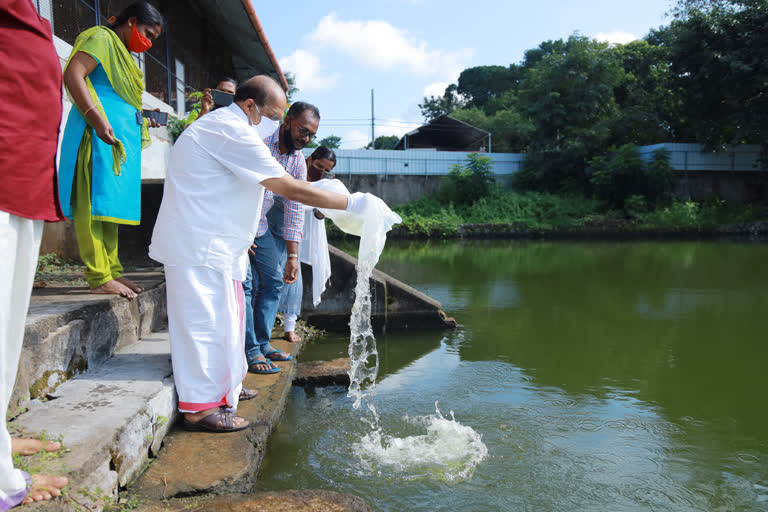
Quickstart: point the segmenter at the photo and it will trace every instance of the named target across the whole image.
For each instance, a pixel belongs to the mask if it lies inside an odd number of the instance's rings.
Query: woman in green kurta
[[[141,115],[144,84],[143,74],[129,52],[145,52],[162,33],[163,19],[159,12],[148,2],[136,2],[128,7],[108,26],[93,27],[78,35],[64,73],[64,83],[73,103],[63,137],[59,174],[59,186],[63,211],[66,216],[73,219],[81,257],[86,265],[86,278],[93,293],[119,294],[133,299],[143,289],[123,276],[117,253],[117,230],[119,224],[138,225],[140,215],[141,150],[149,144],[148,123]]]

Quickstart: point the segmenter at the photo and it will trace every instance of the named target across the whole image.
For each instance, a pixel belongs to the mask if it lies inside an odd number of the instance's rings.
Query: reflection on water
[[[387,334],[379,339],[383,370],[376,403],[386,430],[402,436],[424,433],[406,419],[433,414],[436,399],[442,411],[453,410],[458,420],[479,432],[490,453],[468,481],[453,483],[426,475],[412,480],[385,468],[362,469],[351,447],[365,433],[341,388],[306,390],[296,388],[284,422],[273,437],[259,486],[266,489],[320,487],[362,495],[380,510],[584,510],[768,510],[768,411],[766,407],[768,351],[768,245],[700,242],[674,243],[448,243],[389,246],[377,266],[440,300],[463,327],[454,333]],[[302,358],[338,357],[347,351],[343,339],[311,345]]]

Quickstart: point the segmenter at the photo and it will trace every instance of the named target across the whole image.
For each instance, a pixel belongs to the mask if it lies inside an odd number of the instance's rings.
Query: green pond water
[[[384,432],[394,436],[423,435],[426,427],[417,419],[435,415],[435,400],[444,416],[453,410],[456,421],[480,434],[489,453],[466,478],[451,478],[452,469],[423,463],[411,465],[406,451],[397,465],[363,459],[353,447],[370,429],[340,386],[310,390],[294,387],[284,421],[271,438],[257,489],[323,488],[362,496],[379,511],[447,510],[614,511],[645,510],[768,511],[768,244],[747,242],[505,242],[389,243],[377,267],[435,298],[462,325],[457,331],[389,333],[377,335],[381,364],[375,402]],[[330,335],[306,347],[301,360],[346,357],[346,336]]]

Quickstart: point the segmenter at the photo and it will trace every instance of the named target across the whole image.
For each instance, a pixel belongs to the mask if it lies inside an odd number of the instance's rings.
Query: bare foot
[[[96,288],[93,288],[89,291],[94,294],[115,294],[131,299],[135,298],[137,296],[135,292],[123,284],[114,279]]]
[[[124,277],[119,278],[115,279],[136,293],[140,293],[144,291],[144,288],[129,279]]]
[[[61,448],[61,444],[57,442],[45,441],[29,438],[12,438],[12,455],[20,454],[24,456],[28,456],[33,455],[43,450],[47,452],[51,452],[59,450]]]
[[[53,497],[61,496],[61,489],[65,487],[68,483],[67,477],[61,477],[45,475],[37,475],[32,475],[32,485],[27,495],[21,504],[27,504],[35,502],[51,500]]]
[[[194,413],[184,413],[184,419],[192,423],[196,423],[201,420],[210,415],[221,411],[221,407],[217,407]],[[248,424],[248,421],[243,418],[234,415],[233,421],[234,427],[237,428]],[[220,421],[216,424],[221,428],[222,426]]]
[[[299,342],[303,339],[301,337],[297,335],[294,331],[284,332],[284,339],[289,342],[294,343]]]

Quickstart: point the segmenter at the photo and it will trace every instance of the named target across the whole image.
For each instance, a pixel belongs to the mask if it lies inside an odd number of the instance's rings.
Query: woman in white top
[[[315,209],[308,208],[305,215],[304,239],[301,243],[299,251],[301,261],[313,265],[313,281],[318,281],[318,286],[313,286],[313,291],[319,289],[321,294],[330,275],[330,265],[325,237],[324,227],[324,215]],[[278,311],[283,314],[284,330],[284,338],[291,343],[302,340],[295,332],[296,321],[301,312],[301,306],[303,291],[301,268],[299,268],[298,279],[292,284],[283,286]],[[307,181],[316,182],[326,178],[333,178],[331,172],[336,164],[336,156],[333,150],[324,146],[319,146],[306,161],[307,169]],[[313,293],[313,304],[318,304],[320,297],[318,293]],[[319,259],[319,264],[314,264]]]

